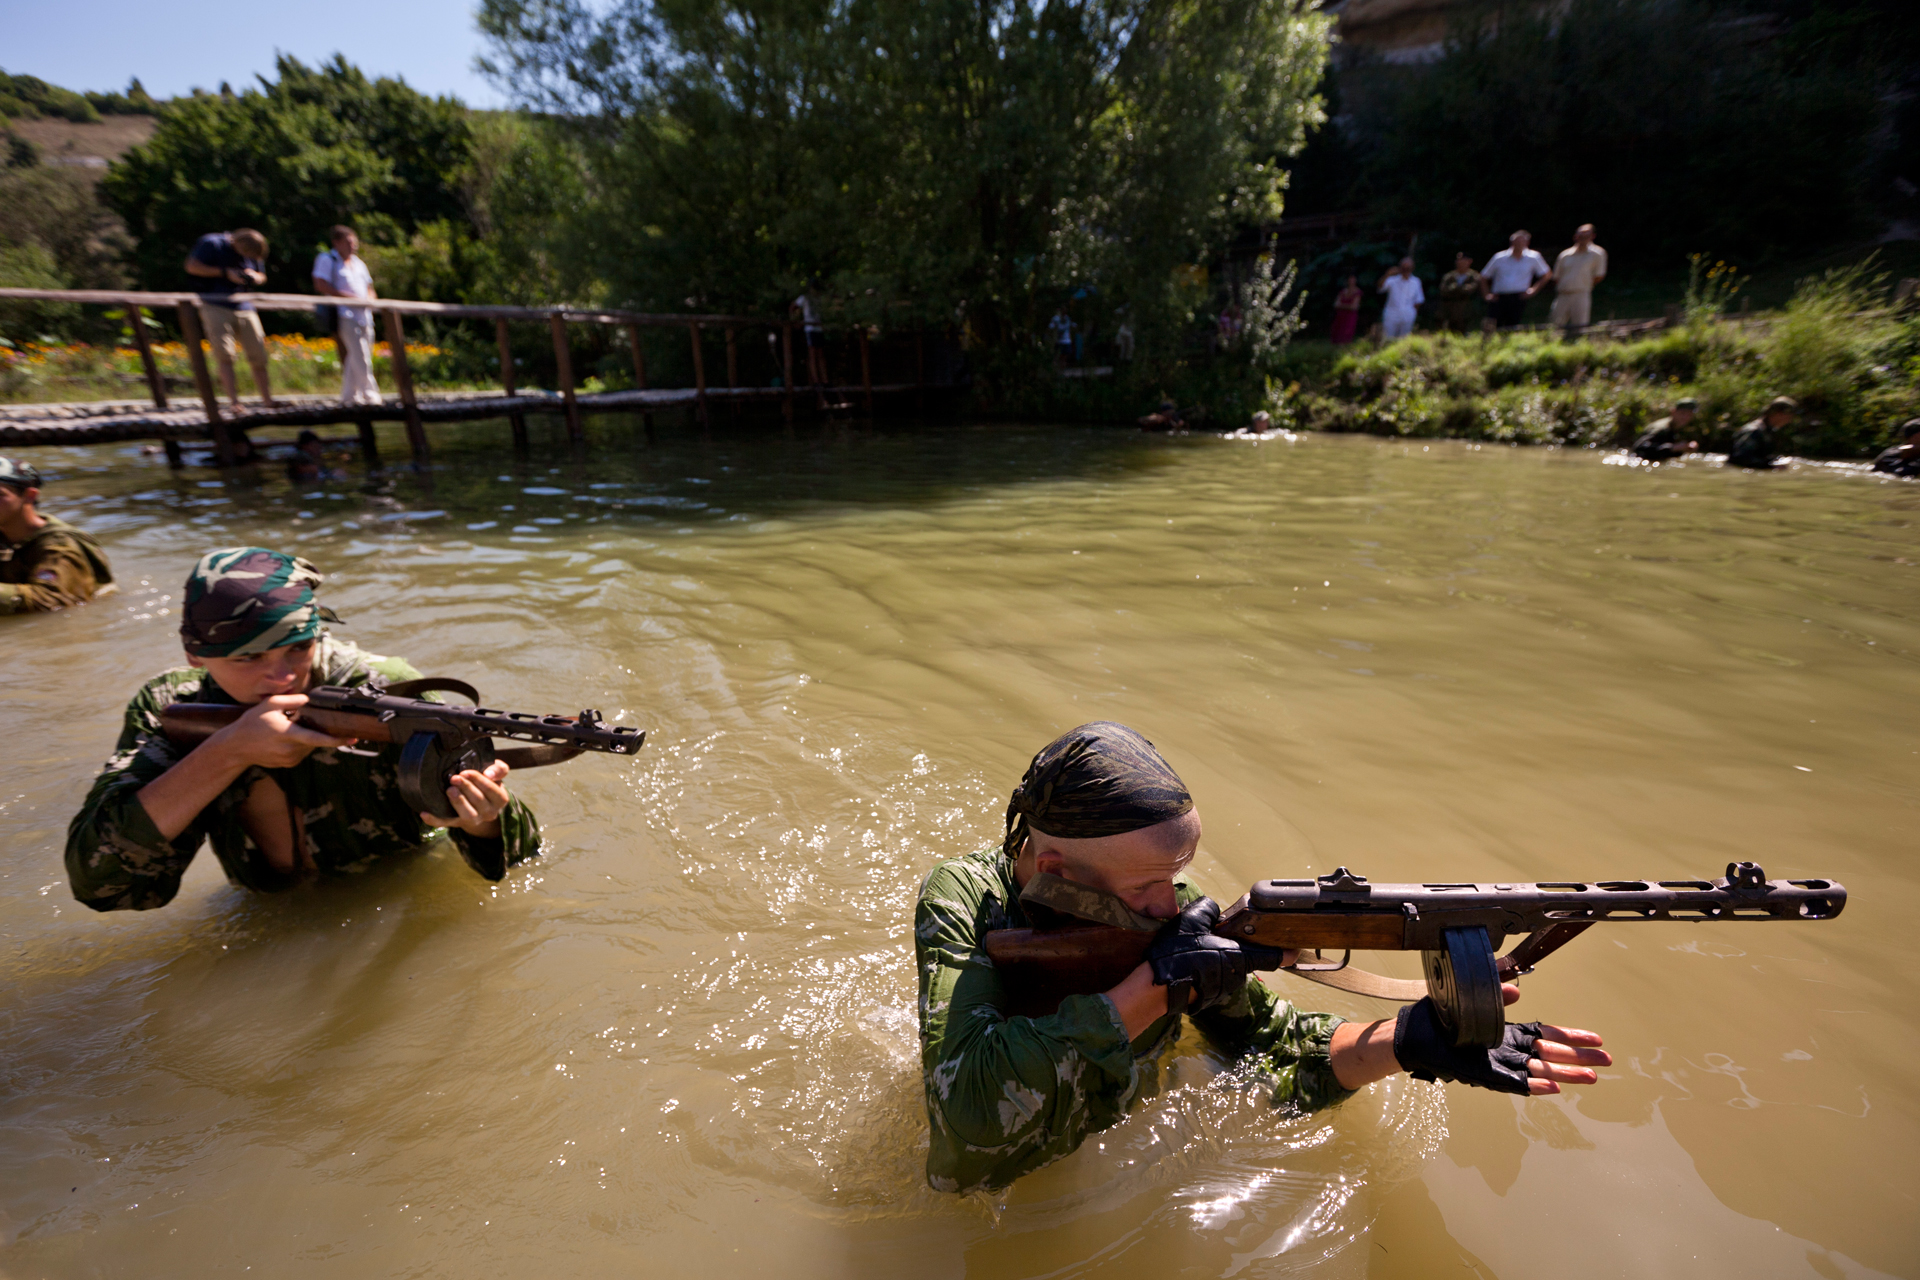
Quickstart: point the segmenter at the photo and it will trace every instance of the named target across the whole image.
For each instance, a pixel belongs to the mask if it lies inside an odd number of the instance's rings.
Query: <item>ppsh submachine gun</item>
[[[1841,914],[1848,896],[1843,885],[1828,879],[1769,880],[1757,864],[1739,861],[1717,880],[1611,880],[1590,882],[1374,884],[1342,867],[1320,878],[1262,880],[1223,913],[1215,934],[1261,947],[1295,949],[1298,976],[1354,993],[1403,1002],[1430,995],[1458,1045],[1494,1046],[1501,1041],[1505,1019],[1500,984],[1530,972],[1541,960],[1596,924],[1678,921],[1701,923],[1829,920]],[[989,931],[983,942],[1017,1014],[1051,1014],[1067,995],[1101,993],[1119,984],[1143,959],[1155,933],[1070,920],[1053,927]],[[1391,979],[1347,967],[1353,950],[1421,951],[1425,981]],[[1505,956],[1497,951],[1510,936],[1523,939]]]
[[[584,710],[576,717],[509,712],[482,707],[476,690],[459,680],[435,678],[357,687],[323,686],[307,691],[308,702],[291,714],[298,723],[323,733],[367,743],[399,744],[398,784],[403,797],[414,809],[448,821],[457,817],[445,793],[454,775],[464,770],[482,770],[498,759],[515,770],[561,763],[586,751],[636,755],[644,744],[645,730],[604,724],[598,711]],[[240,705],[180,702],[167,706],[161,713],[162,730],[173,745],[189,750],[251,709]],[[476,705],[461,707],[418,697],[429,692],[451,692]],[[494,748],[496,737],[533,745]],[[375,754],[350,748],[337,749],[360,754]]]

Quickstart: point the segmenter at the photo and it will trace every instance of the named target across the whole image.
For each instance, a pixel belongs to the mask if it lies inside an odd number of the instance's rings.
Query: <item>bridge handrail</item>
[[[218,296],[221,301],[248,302],[261,309],[309,312],[322,305],[348,306],[407,315],[434,315],[460,318],[544,321],[556,316],[568,322],[674,327],[696,324],[707,326],[781,326],[787,321],[760,317],[697,313],[675,314],[644,313],[579,305],[527,306],[480,304],[447,304],[403,299],[339,299],[317,295],[239,292]],[[171,307],[207,301],[199,293],[102,290],[64,290],[0,287],[0,299],[11,299],[126,306]]]

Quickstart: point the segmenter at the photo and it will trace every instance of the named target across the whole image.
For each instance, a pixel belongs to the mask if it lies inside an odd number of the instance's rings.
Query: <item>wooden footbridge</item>
[[[869,413],[876,395],[927,390],[924,334],[915,334],[915,381],[875,385],[869,329],[855,330],[862,378],[858,385],[794,387],[794,326],[790,321],[731,315],[667,315],[572,307],[457,305],[393,299],[355,299],[351,305],[381,313],[397,396],[375,404],[350,405],[317,396],[281,397],[277,403],[221,407],[210,368],[196,293],[0,288],[0,298],[123,307],[140,355],[152,403],[0,405],[0,444],[70,444],[140,439],[161,441],[173,466],[182,465],[181,441],[210,439],[221,466],[236,463],[236,438],[256,427],[356,422],[366,465],[379,467],[374,421],[403,421],[415,467],[424,468],[431,461],[426,422],[506,417],[517,449],[527,445],[527,414],[563,415],[571,441],[583,442],[582,414],[608,411],[643,412],[686,405],[706,422],[712,402],[777,401],[790,418],[798,391],[842,401],[858,395]],[[404,326],[407,316],[493,321],[499,355],[500,391],[419,392],[407,359]],[[632,362],[634,389],[580,394],[574,375],[568,326],[578,324],[624,327]],[[199,403],[172,404],[154,355],[152,334],[141,308],[177,313]],[[690,338],[694,386],[682,388],[650,388],[641,334],[646,329],[685,329]],[[508,324],[543,324],[551,334],[559,387],[552,392],[517,387]],[[778,387],[739,386],[739,333],[766,332],[777,339],[782,375]],[[263,310],[310,312],[334,300],[308,295],[233,293],[230,299]],[[710,331],[724,336],[726,386],[710,385],[705,365]]]

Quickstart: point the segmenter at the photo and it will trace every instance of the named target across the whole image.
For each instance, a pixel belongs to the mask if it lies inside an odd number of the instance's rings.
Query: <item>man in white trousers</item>
[[[1418,306],[1425,304],[1423,284],[1414,273],[1415,267],[1412,257],[1406,257],[1394,268],[1383,275],[1377,287],[1378,292],[1388,295],[1382,319],[1385,340],[1390,341],[1409,336],[1413,330]]]
[[[336,328],[341,350],[343,375],[341,402],[346,405],[381,404],[381,397],[372,369],[373,318],[370,308],[338,306]],[[315,291],[327,297],[375,299],[369,268],[357,253],[359,245],[356,233],[347,226],[334,226],[329,234],[333,248],[315,257],[312,273]]]

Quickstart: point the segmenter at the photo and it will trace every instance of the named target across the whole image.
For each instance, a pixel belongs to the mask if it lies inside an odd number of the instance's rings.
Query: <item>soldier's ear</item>
[[[204,668],[205,664],[201,659],[189,651],[184,651],[188,665],[195,668]]]

